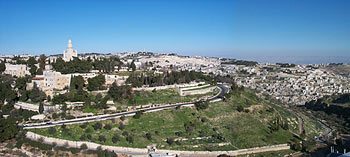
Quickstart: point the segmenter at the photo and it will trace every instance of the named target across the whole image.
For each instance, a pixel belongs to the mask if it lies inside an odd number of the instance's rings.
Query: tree
[[[137,111],[135,115],[134,114],[133,118],[138,119],[140,118],[144,111],[142,110],[138,111]]]
[[[29,57],[29,59],[27,60],[27,64],[29,67],[36,66],[34,65],[38,63],[34,57]]]
[[[122,121],[124,121],[125,120],[125,116],[121,116],[120,119]]]
[[[6,75],[0,75],[0,104],[3,104],[5,100],[8,102],[14,102],[17,97],[17,93],[12,89],[11,83],[13,80],[14,79],[10,76]]]
[[[92,135],[91,134],[87,134],[86,137],[90,140],[92,140]]]
[[[57,71],[62,72],[64,71],[66,67],[64,66],[66,66],[66,62],[60,57],[61,58],[57,58],[56,61],[57,62],[52,63],[53,68]]]
[[[28,97],[32,100],[30,101],[37,103],[37,102],[41,102],[46,99],[46,94],[38,88],[36,84],[34,83],[32,90],[30,92]]]
[[[292,139],[291,145],[291,149],[297,151],[301,151],[302,149],[302,144],[301,143],[303,142],[295,139]]]
[[[171,137],[166,139],[168,140],[166,142],[170,145],[172,145],[175,141],[175,139]]]
[[[115,143],[119,142],[120,140],[120,136],[118,134],[114,134],[114,136],[112,138],[112,142]]]
[[[84,106],[85,108],[91,106],[91,100],[92,99],[89,98],[85,99],[84,104]]]
[[[131,135],[130,135],[126,137],[126,141],[130,142],[128,143],[133,143],[134,141],[134,137]]]
[[[146,133],[145,136],[149,141],[150,139],[151,141],[152,137],[151,133]]]
[[[79,126],[84,129],[89,125],[87,123],[84,123]]]
[[[80,140],[84,141],[86,138],[86,134],[82,134],[80,137]]]
[[[20,77],[16,79],[15,84],[15,88],[17,88],[19,90],[26,90],[26,86],[28,85],[26,85],[29,79],[29,77]]]
[[[47,56],[46,58],[45,54],[41,54],[38,60],[39,65],[40,69],[45,69],[46,62]]]
[[[238,112],[242,112],[244,109],[240,104],[237,108],[237,110]]]
[[[125,127],[123,123],[121,122],[120,121],[119,128],[121,130],[125,129]]]
[[[88,79],[88,84],[87,89],[90,91],[99,90],[101,89],[103,84],[105,84],[105,76],[103,75],[98,75],[98,76],[91,78]]]
[[[107,124],[103,127],[107,130],[111,130],[112,128],[113,127],[109,124]]]
[[[29,72],[30,72],[32,76],[36,75],[37,71],[37,68],[34,64],[33,66],[30,66],[30,68]]]
[[[43,75],[43,71],[40,67],[39,70],[38,68],[36,74],[39,75]]]
[[[128,99],[132,97],[133,96],[132,93],[132,89],[131,87],[127,85],[123,86],[117,86],[116,82],[114,82],[108,91],[108,95],[116,101],[119,101],[124,99]]]
[[[94,124],[93,127],[95,130],[101,129],[102,127],[102,123],[100,122],[98,122]]]
[[[122,135],[126,137],[127,135],[128,137],[128,132],[127,131],[123,131],[122,134]]]
[[[14,138],[17,133],[18,133],[19,129],[16,124],[16,120],[12,118],[6,118],[8,119],[4,119],[0,120],[0,142],[2,142],[9,139]]]
[[[84,150],[88,149],[88,148],[87,144],[83,143],[82,145],[81,143],[80,149]]]
[[[70,88],[71,92],[73,90],[83,90],[83,88],[85,84],[84,85],[84,80],[82,76],[76,76],[71,78]]]
[[[58,114],[56,113],[52,113],[52,117],[53,119],[57,119],[58,118]]]
[[[5,62],[1,61],[3,62],[0,62],[0,73],[4,72],[6,69],[6,67]]]
[[[53,100],[52,98],[52,102],[54,105],[59,104],[64,104],[65,102],[66,100],[67,102],[67,98],[64,94],[60,94],[58,95],[54,95]]]
[[[132,71],[135,71],[136,70],[136,66],[134,62],[134,59],[131,63],[130,68],[131,66]]]
[[[102,109],[106,109],[108,107],[107,104],[108,99],[109,101],[109,96],[107,95],[101,100],[99,100],[101,101],[97,103],[97,107]]]
[[[42,114],[44,110],[44,104],[41,102],[40,101],[39,108],[39,113]]]
[[[79,58],[75,57],[72,58],[74,59],[68,62],[65,62],[62,58],[58,58],[55,63],[52,63],[53,68],[57,71],[61,72],[62,74],[75,73],[85,73],[89,72],[92,68],[92,63],[91,63],[86,60],[80,60]]]
[[[100,135],[98,139],[100,140],[98,141],[105,142],[106,141],[106,137],[104,135]]]
[[[18,91],[20,95],[19,100],[24,102],[28,100],[30,91],[24,90],[18,90]]]
[[[204,101],[199,101],[195,103],[195,106],[197,110],[202,110],[207,109],[209,105],[208,106],[208,102]]]

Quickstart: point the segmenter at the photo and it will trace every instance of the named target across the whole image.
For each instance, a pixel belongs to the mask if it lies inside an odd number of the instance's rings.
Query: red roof
[[[32,80],[41,80],[45,78],[42,77],[33,77]]]

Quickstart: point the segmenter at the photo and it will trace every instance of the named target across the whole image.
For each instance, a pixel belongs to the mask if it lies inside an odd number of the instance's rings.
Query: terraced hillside
[[[185,107],[149,113],[141,113],[137,116],[105,121],[71,125],[31,130],[42,135],[70,140],[85,141],[90,141],[107,145],[125,146],[130,147],[144,148],[151,145],[155,145],[160,149],[189,150],[232,150],[255,147],[285,143],[298,140],[299,130],[299,121],[296,115],[290,111],[277,105],[271,100],[264,100],[258,97],[255,92],[248,89],[238,88],[226,96],[225,102],[209,103],[207,107]],[[322,128],[318,128],[317,121],[306,119],[304,123],[307,124],[306,135],[313,136],[308,131],[322,132]]]

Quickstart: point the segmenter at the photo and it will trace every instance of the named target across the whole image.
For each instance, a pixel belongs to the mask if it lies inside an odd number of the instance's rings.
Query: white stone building
[[[66,87],[69,87],[70,85],[71,75],[69,74],[62,74],[59,72],[54,71],[50,70],[45,70],[44,72],[43,70],[43,75],[37,75],[37,76],[32,78],[32,82],[28,84],[27,85],[27,89],[29,89],[33,88],[34,83],[36,84],[38,88],[42,90],[47,95],[53,96],[55,93],[55,91],[62,90]]]
[[[5,74],[9,74],[9,75],[18,77],[22,77],[26,75],[30,75],[29,69],[26,65],[22,64],[13,64],[5,63],[6,68],[4,72]]]
[[[108,86],[112,85],[115,81],[117,84],[118,85],[124,85],[125,83],[125,82],[129,76],[125,76],[113,75],[105,75],[105,80],[106,80],[105,84]]]
[[[44,74],[45,86],[50,88],[52,89],[56,89],[61,90],[66,87],[69,87],[70,85],[71,74],[70,76],[69,74],[63,75],[59,72],[54,71],[50,70],[46,71],[44,71],[43,74]]]
[[[68,61],[72,60],[74,58],[72,57],[76,57],[78,56],[77,54],[77,50],[73,50],[72,44],[70,39],[68,42],[68,45],[67,50],[64,51],[63,56],[63,60],[67,62]]]
[[[91,78],[98,76],[94,73],[74,73],[70,75],[72,76],[70,77],[73,77],[82,76],[86,85],[88,83],[88,79]]]

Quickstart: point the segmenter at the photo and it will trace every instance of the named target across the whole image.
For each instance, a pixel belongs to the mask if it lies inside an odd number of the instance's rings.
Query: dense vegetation
[[[295,64],[283,63],[276,63],[276,64],[281,66],[279,67],[287,68],[291,68],[297,66]]]
[[[25,86],[26,82],[24,78],[18,78],[15,84],[13,84],[14,80],[11,76],[7,75],[0,75],[0,105],[1,109],[0,116],[0,142],[9,139],[14,138],[20,129],[16,124],[30,119],[29,118],[32,116],[39,113],[21,109],[14,109],[14,103],[19,100],[23,97],[23,93],[21,97],[17,94],[23,92]],[[35,91],[38,89],[36,89],[29,91],[29,97],[34,101],[40,101],[46,97],[42,96],[41,92]],[[12,83],[17,90],[13,89],[11,85]],[[4,115],[7,115],[7,118],[4,118]]]
[[[16,100],[17,96],[16,92],[12,89],[11,84],[13,82],[13,78],[11,76],[7,75],[0,75],[0,104],[5,104],[5,101],[9,103],[13,103]]]
[[[322,119],[326,121],[328,125],[329,125],[337,129],[340,133],[349,134],[350,132],[350,94],[341,94],[343,95],[338,95],[327,97],[322,98],[315,101],[315,100],[306,103],[305,106],[306,109],[313,111],[313,115],[314,115],[320,119]]]
[[[123,64],[123,62],[121,62],[119,58],[113,57],[110,58],[96,59],[93,61],[89,58],[87,60],[88,62],[92,62],[93,68],[95,70],[99,70],[100,72],[104,72],[108,73],[116,71],[115,70],[116,65],[118,69],[119,70]]]
[[[117,66],[119,70],[123,64],[120,60],[119,58],[113,57],[109,58],[97,59],[92,60],[90,57],[86,60],[82,60],[74,56],[73,60],[66,62],[61,58],[58,58],[52,65],[55,70],[60,72],[64,74],[73,73],[86,73],[93,69],[98,71],[101,72],[110,73],[115,71],[115,67]],[[132,67],[130,66],[130,68],[134,68]]]
[[[57,62],[52,63],[53,68],[57,71],[63,73],[61,74],[76,73],[85,73],[89,72],[92,68],[92,63],[87,60],[82,60],[76,57],[74,57],[73,60],[69,61],[70,62],[66,62],[61,58],[59,58],[55,61]]]
[[[152,87],[156,86],[169,85],[175,84],[188,83],[192,81],[205,81],[212,82],[213,78],[210,76],[204,74],[200,72],[190,71],[185,70],[187,71],[176,71],[168,72],[164,74],[144,73],[135,73],[129,76],[129,77],[126,82],[126,83],[130,83],[133,87],[140,87],[144,85]]]
[[[116,82],[115,84],[114,82],[111,87],[110,87],[108,91],[108,95],[112,98],[114,99],[112,100],[118,101],[118,100],[120,101],[124,99],[129,99],[133,97],[133,92],[131,87],[127,85],[121,86],[117,86]]]
[[[229,61],[225,61],[220,64],[228,64],[241,65],[250,66],[254,66],[258,64],[257,62],[253,61],[238,60],[227,60]]]
[[[105,81],[105,76],[103,75],[98,75],[98,76],[91,78],[88,79],[88,83],[87,88],[89,91],[101,90],[104,89],[103,86],[104,85],[106,80]]]

